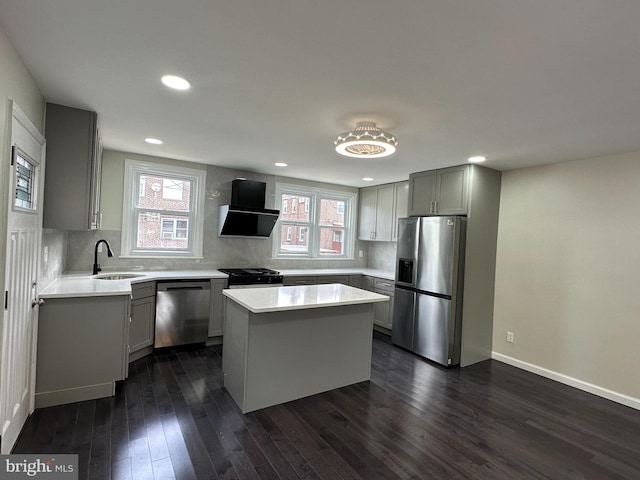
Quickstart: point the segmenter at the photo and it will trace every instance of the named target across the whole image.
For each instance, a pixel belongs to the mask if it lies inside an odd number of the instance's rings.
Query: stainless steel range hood
[[[258,238],[268,238],[271,233],[279,215],[279,210],[268,209],[264,208],[266,183],[248,180],[233,180],[232,185],[231,204],[220,206],[219,215],[219,236]]]

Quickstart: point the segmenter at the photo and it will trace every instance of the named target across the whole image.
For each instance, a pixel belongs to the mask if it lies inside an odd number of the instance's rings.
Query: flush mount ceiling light
[[[181,77],[173,75],[166,75],[161,78],[162,83],[168,87],[178,90],[186,90],[190,88],[190,83],[185,79]]]
[[[376,126],[374,122],[363,121],[357,123],[356,127],[352,130],[347,132],[341,133],[334,142],[336,151],[341,155],[358,158],[381,158],[393,154],[396,150],[398,143],[395,135],[384,131]]]

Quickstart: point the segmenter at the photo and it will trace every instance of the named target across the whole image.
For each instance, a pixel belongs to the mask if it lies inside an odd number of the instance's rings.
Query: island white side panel
[[[244,406],[247,360],[248,345],[249,311],[239,305],[236,302],[225,299],[226,305],[226,319],[224,329],[224,340],[222,360],[222,367],[224,378],[224,386],[236,403],[244,412]]]
[[[341,387],[370,379],[373,314],[373,304],[356,305],[254,314],[249,314],[249,336],[244,403],[238,402],[244,413]]]

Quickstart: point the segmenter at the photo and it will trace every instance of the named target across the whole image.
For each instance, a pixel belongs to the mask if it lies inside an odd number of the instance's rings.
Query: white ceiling
[[[362,187],[361,177],[372,176],[377,184],[408,178],[408,173],[464,163],[469,155],[486,154],[488,167],[506,169],[640,150],[640,1],[636,0],[306,0],[18,0],[0,0],[0,24],[21,56],[48,101],[98,111],[105,148],[167,157]],[[352,160],[334,153],[332,140],[360,120],[371,120],[399,137],[399,151],[386,159]],[[184,75],[193,85],[189,92],[170,91],[159,82],[165,73]],[[165,140],[162,146],[147,145],[142,139],[151,136]],[[278,160],[290,164],[285,170],[272,165]]]

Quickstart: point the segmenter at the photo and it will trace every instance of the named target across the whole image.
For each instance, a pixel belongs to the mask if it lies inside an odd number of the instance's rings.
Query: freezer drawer
[[[413,348],[415,353],[428,359],[447,366],[459,363],[459,358],[455,358],[454,335],[455,325],[452,325],[451,314],[452,302],[448,299],[422,294],[416,294],[416,314],[414,340]]]
[[[204,342],[207,341],[210,309],[210,281],[184,281],[180,282],[157,282],[156,305],[155,337],[154,348],[164,347]]]
[[[395,288],[394,297],[393,315],[392,320],[392,343],[409,350],[413,350],[414,334],[414,326],[415,304],[416,293],[402,288]]]

